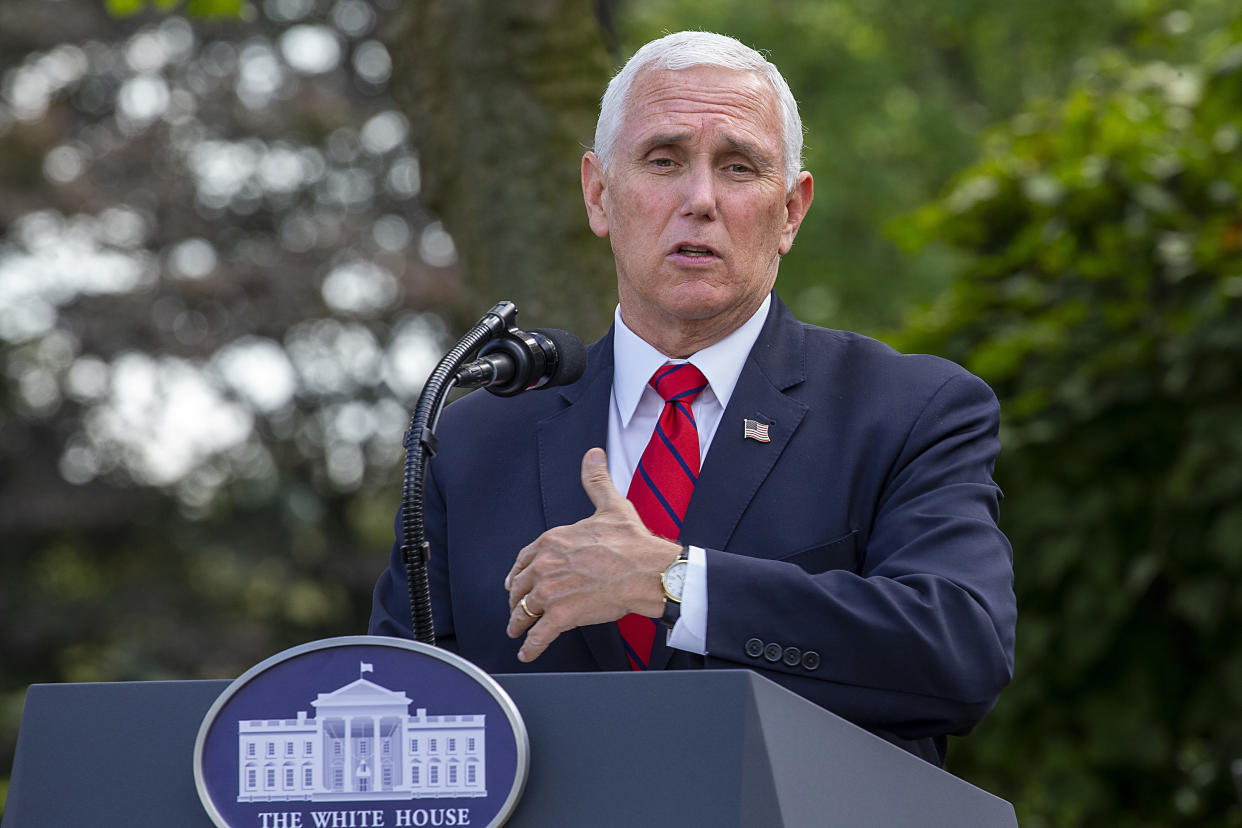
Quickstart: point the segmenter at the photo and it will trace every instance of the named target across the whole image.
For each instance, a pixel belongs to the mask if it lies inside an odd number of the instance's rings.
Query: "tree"
[[[614,271],[608,244],[594,237],[587,226],[578,180],[579,158],[592,143],[599,98],[611,74],[605,31],[590,4],[573,0],[539,3],[493,3],[471,2],[408,2],[391,38],[398,68],[395,90],[413,127],[415,143],[426,160],[422,200],[443,219],[457,243],[468,278],[471,308],[485,309],[498,299],[515,299],[522,319],[543,326],[569,328],[591,341],[607,329],[616,300]]]
[[[294,0],[264,3],[262,17],[208,22],[150,13],[117,20],[91,5],[18,0],[0,4],[0,551],[1,762],[10,762],[25,685],[36,681],[230,677],[292,643],[365,630],[371,584],[385,563],[398,496],[395,480],[408,408],[443,344],[444,326],[435,310],[450,306],[459,289],[453,240],[417,200],[419,171],[404,117],[386,95],[391,59],[376,35],[381,10],[353,0],[322,7]]]
[[[898,344],[952,357],[988,381],[1001,399],[1005,420],[997,479],[1008,495],[1003,524],[1014,545],[1020,615],[1016,680],[978,732],[949,755],[952,769],[1016,801],[1023,825],[1242,825],[1228,764],[1242,755],[1242,595],[1234,586],[1242,575],[1242,392],[1237,376],[1242,349],[1242,220],[1237,195],[1242,180],[1242,21],[1195,39],[1199,58],[1187,63],[1135,62],[1109,49],[1078,66],[1078,78],[1063,100],[1034,105],[988,135],[983,158],[960,174],[948,195],[922,210],[907,227],[909,242],[949,245],[963,260],[963,270],[947,296],[924,311]]]

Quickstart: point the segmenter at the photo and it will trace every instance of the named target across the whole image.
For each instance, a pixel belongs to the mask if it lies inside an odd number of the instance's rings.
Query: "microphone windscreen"
[[[570,384],[577,381],[584,374],[587,364],[587,354],[585,346],[578,336],[570,332],[557,329],[532,329],[531,333],[538,333],[550,340],[556,349],[557,363],[554,371],[543,387],[547,387]]]

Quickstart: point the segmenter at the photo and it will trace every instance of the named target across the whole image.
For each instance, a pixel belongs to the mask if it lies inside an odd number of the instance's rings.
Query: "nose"
[[[699,216],[714,221],[717,217],[716,183],[714,179],[714,172],[710,164],[693,164],[684,177],[685,199],[682,210],[684,216]]]

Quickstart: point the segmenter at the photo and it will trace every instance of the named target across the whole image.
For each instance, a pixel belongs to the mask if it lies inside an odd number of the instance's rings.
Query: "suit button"
[[[764,649],[763,655],[766,660],[773,663],[779,662],[782,657],[782,649],[780,645],[776,643],[769,643]]]
[[[785,649],[783,655],[783,663],[790,667],[796,667],[800,662],[802,654],[799,648],[791,646]]]
[[[764,648],[764,644],[759,638],[750,638],[745,644],[745,651],[748,656],[757,658],[762,655]]]
[[[801,662],[803,668],[809,671],[814,671],[820,666],[820,655],[814,651],[807,651],[802,655]]]

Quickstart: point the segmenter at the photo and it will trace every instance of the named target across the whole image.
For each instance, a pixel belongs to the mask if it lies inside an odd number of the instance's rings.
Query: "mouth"
[[[674,247],[671,252],[673,255],[684,256],[690,258],[719,258],[719,254],[711,248],[706,246],[686,243],[688,244],[680,244]]]

